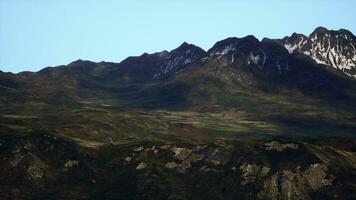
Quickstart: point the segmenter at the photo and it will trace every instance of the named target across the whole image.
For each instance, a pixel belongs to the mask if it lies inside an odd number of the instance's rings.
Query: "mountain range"
[[[7,199],[318,199],[353,199],[356,195],[356,138],[356,38],[351,32],[343,29],[335,31],[318,26],[309,36],[295,33],[282,39],[258,39],[251,35],[241,38],[232,37],[219,41],[206,51],[199,47],[185,42],[174,50],[129,57],[119,63],[78,60],[66,65],[45,68],[37,72],[21,72],[16,74],[0,71],[0,154],[2,158],[0,162],[0,198]]]

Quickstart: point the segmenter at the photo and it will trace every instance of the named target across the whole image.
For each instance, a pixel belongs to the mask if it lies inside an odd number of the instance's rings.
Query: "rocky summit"
[[[282,41],[282,43],[289,52],[290,53],[297,51],[308,56],[317,62],[317,63],[327,65],[342,71],[349,76],[356,77],[356,39],[354,35],[350,32],[344,29],[341,29],[337,31],[332,31],[325,29],[327,28],[319,27],[315,31],[308,36],[303,35],[295,33],[289,37],[285,37]]]
[[[211,199],[262,199],[281,200],[330,199],[356,199],[356,61],[355,36],[349,31],[342,29],[335,31],[320,27],[308,36],[296,33],[281,39],[258,39],[251,35],[239,38],[232,37],[219,41],[206,51],[199,47],[185,42],[174,50],[129,57],[119,63],[78,60],[66,65],[45,68],[37,72],[0,73],[0,199]]]

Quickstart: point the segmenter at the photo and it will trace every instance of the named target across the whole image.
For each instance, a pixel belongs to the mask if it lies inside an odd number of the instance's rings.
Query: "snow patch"
[[[251,51],[250,56],[250,58],[252,62],[256,65],[257,65],[260,59],[260,57],[257,53],[256,57]]]
[[[350,70],[356,66],[356,54],[354,42],[350,42],[346,45],[341,45],[341,41],[350,38],[345,35],[332,35],[328,33],[324,33],[322,37],[318,38],[316,34],[311,37],[310,36],[310,40],[303,38],[293,43],[287,40],[284,46],[290,54],[297,50],[313,59],[316,63],[320,64],[329,65],[334,68],[344,71],[346,69]],[[311,48],[307,50],[302,49],[309,41]],[[277,62],[277,67],[280,66]]]
[[[189,58],[187,58],[186,60],[185,58],[184,65],[192,63],[192,60]]]
[[[291,55],[294,51],[295,50],[298,48],[297,44],[292,44],[294,45],[290,44],[285,44],[284,46],[288,51]]]
[[[281,71],[281,67],[279,59],[277,62],[277,67],[280,74],[283,73]]]

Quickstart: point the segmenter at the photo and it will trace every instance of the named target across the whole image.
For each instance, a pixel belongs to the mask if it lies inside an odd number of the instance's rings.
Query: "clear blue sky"
[[[249,34],[253,34],[260,39],[264,37],[279,38],[294,32],[309,34],[319,25],[331,29],[345,28],[356,34],[356,0],[248,0],[244,1],[232,0],[113,0],[0,0],[0,70],[14,72],[25,71],[36,71],[45,67],[66,64],[78,59],[119,62],[128,56],[174,49],[184,41],[195,44],[207,50],[217,41],[231,36],[242,37]]]

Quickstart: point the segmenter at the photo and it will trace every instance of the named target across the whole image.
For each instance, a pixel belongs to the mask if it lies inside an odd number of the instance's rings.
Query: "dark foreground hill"
[[[49,67],[37,72],[24,72],[17,74],[0,72],[0,168],[0,199],[197,199],[351,199],[355,197],[356,160],[355,147],[356,125],[355,36],[347,30],[331,31],[324,28],[318,28],[309,36],[294,34],[281,40],[265,39],[261,41],[252,36],[241,38],[228,38],[218,42],[207,52],[194,45],[185,43],[173,50],[127,58],[120,63],[96,62],[79,60],[64,66]]]

